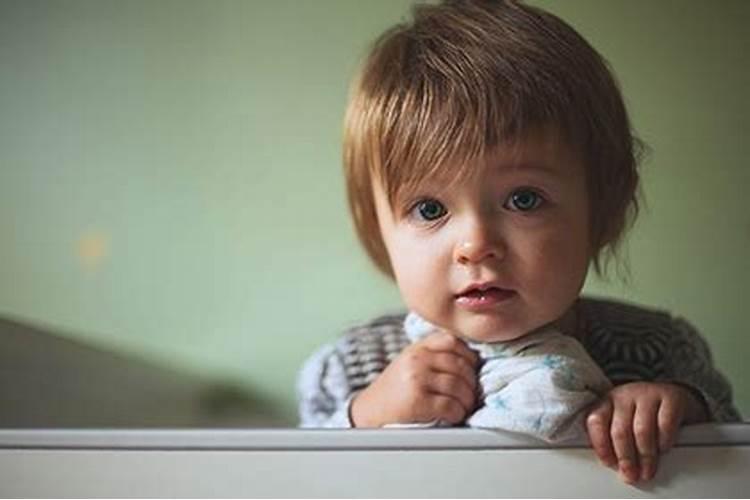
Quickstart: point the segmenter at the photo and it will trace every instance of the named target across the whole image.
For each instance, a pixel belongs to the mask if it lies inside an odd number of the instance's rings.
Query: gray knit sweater
[[[737,421],[741,418],[732,401],[731,386],[725,377],[714,367],[709,348],[698,332],[686,321],[663,312],[619,302],[582,297],[576,304],[579,331],[577,336],[593,359],[615,385],[636,381],[675,382],[686,386],[703,398],[711,419],[717,422]],[[403,329],[404,314],[380,317],[364,325],[350,329],[336,341],[319,349],[306,361],[300,372],[297,386],[301,427],[350,427],[349,406],[352,397],[370,384],[409,343]]]

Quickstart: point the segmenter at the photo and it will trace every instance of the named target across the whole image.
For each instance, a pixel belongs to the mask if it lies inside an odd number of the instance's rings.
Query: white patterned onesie
[[[479,374],[482,402],[478,409],[467,419],[466,424],[471,427],[501,429],[531,435],[549,442],[560,442],[585,436],[584,420],[585,410],[610,390],[612,384],[578,341],[548,326],[511,341],[494,343],[479,343],[468,341],[467,345],[478,354],[482,362]],[[404,322],[404,332],[413,343],[434,331],[435,327],[414,313],[409,313]]]

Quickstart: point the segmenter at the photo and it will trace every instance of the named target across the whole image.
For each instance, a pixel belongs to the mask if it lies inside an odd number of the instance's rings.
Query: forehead
[[[387,193],[392,205],[404,198],[416,195],[420,191],[428,189],[432,192],[448,191],[457,185],[473,181],[488,174],[499,175],[529,174],[563,181],[583,174],[583,167],[577,149],[573,147],[554,130],[540,129],[528,133],[490,148],[480,157],[459,158],[446,161],[438,166],[412,166],[410,172],[400,172],[397,178],[387,179],[380,183]]]
[[[502,173],[527,172],[553,177],[567,177],[579,174],[582,166],[580,156],[574,148],[558,134],[550,132],[534,132],[512,142],[500,145],[490,150],[477,167],[477,170],[485,172],[490,171]]]

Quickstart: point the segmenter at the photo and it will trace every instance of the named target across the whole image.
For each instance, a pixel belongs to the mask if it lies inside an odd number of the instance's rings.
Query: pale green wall
[[[295,369],[314,347],[333,338],[345,327],[383,311],[400,308],[396,291],[370,268],[351,234],[340,178],[340,126],[348,81],[367,43],[384,28],[407,15],[409,0],[226,1],[78,0],[56,1],[0,1],[0,313],[62,328],[73,336],[172,365],[231,378],[258,388],[292,412]],[[746,132],[748,128],[748,34],[750,2],[549,0],[537,2],[566,18],[609,58],[619,75],[637,128],[655,151],[643,171],[648,204],[629,246],[634,282],[628,287],[590,283],[590,289],[678,310],[705,332],[725,373],[732,377],[741,409],[750,413],[750,388],[746,369],[750,343],[742,317],[748,305],[750,217],[745,190],[750,186]]]

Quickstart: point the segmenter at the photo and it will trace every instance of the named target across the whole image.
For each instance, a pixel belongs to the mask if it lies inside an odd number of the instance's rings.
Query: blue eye
[[[443,204],[436,200],[432,199],[425,199],[417,203],[412,210],[412,213],[418,214],[419,218],[425,221],[434,221],[444,216],[447,212]]]
[[[542,197],[536,192],[530,189],[524,188],[513,192],[505,205],[509,209],[523,212],[533,210],[539,207],[544,201]]]

